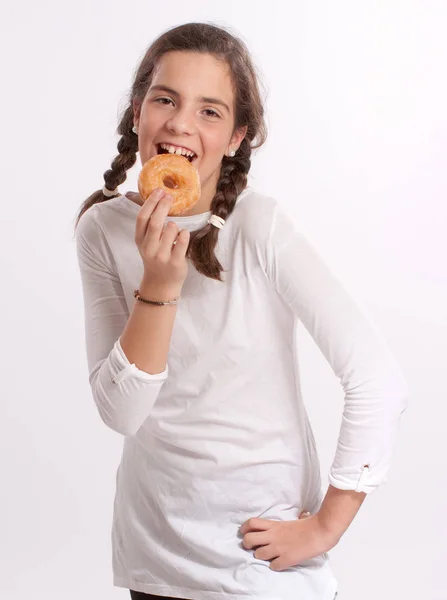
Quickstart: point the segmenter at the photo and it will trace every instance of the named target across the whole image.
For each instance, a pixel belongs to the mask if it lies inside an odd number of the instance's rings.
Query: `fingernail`
[[[164,194],[164,190],[160,188],[157,188],[155,191],[155,196],[157,199],[161,199],[161,198]]]

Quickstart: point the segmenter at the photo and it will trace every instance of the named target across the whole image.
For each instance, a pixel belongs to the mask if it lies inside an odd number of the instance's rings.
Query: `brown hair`
[[[247,125],[247,133],[234,157],[223,157],[216,193],[210,207],[211,212],[225,219],[232,213],[238,196],[247,186],[247,177],[251,164],[251,152],[265,142],[267,135],[263,105],[260,94],[256,72],[246,44],[223,28],[205,23],[187,23],[167,31],[154,41],[145,54],[137,70],[130,94],[128,107],[125,109],[117,130],[121,137],[117,144],[118,154],[112,162],[111,168],[104,173],[105,186],[112,191],[126,180],[126,172],[135,164],[138,150],[138,137],[132,130],[134,118],[133,103],[141,104],[151,83],[154,71],[161,57],[169,51],[186,51],[208,53],[221,60],[225,60],[229,66],[235,92],[235,116],[234,131]],[[187,255],[193,262],[197,270],[205,276],[221,281],[222,266],[215,255],[214,251],[218,238],[219,229],[208,223],[200,230],[191,232]],[[98,189],[84,201],[76,220],[75,230],[82,215],[93,205],[111,199]]]

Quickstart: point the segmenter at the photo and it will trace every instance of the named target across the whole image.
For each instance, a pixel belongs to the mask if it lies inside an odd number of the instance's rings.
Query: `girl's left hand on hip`
[[[254,555],[256,559],[270,561],[270,569],[277,571],[281,571],[297,565],[304,561],[308,560],[328,551],[339,542],[321,524],[317,514],[313,515],[303,511],[296,521],[276,521],[253,517],[247,520],[240,528],[240,532],[243,537],[242,545],[247,549],[256,548]]]

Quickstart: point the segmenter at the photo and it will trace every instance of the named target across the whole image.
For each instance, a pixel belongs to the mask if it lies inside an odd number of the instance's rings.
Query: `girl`
[[[76,241],[84,295],[89,382],[98,411],[105,424],[124,436],[123,455],[117,473],[112,537],[114,585],[129,589],[133,599],[165,597],[199,600],[333,600],[338,590],[326,554],[339,542],[367,495],[385,481],[400,416],[407,404],[407,385],[382,336],[275,200],[247,186],[252,150],[265,142],[264,112],[255,70],[244,43],[220,27],[192,22],[167,31],[150,46],[136,73],[128,106],[119,125],[118,155],[104,175],[105,186],[87,199],[78,216]],[[345,403],[338,444],[329,476],[329,488],[323,498],[317,450],[301,394],[294,333],[299,322],[304,324],[344,387]],[[137,193],[120,194],[118,190],[139,151],[141,163],[163,151],[192,151],[203,189],[198,204],[180,217],[167,217],[172,198],[157,189],[144,203]],[[303,510],[311,515],[300,520]]]

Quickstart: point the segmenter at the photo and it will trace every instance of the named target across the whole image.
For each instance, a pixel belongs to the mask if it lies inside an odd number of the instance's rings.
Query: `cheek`
[[[157,136],[161,126],[157,121],[154,115],[145,114],[144,118],[141,118],[139,124],[138,143],[142,159],[147,160],[153,152],[153,141]]]
[[[155,135],[160,128],[163,127],[164,123],[163,115],[159,111],[155,110],[147,109],[141,117],[140,124],[141,134],[148,138]]]
[[[152,139],[156,133],[157,129],[152,122],[146,122],[140,124],[139,132],[140,140],[144,140],[146,142]]]
[[[220,157],[225,153],[226,147],[228,143],[228,137],[225,132],[215,130],[203,135],[203,140],[204,146],[208,154],[217,155]]]

